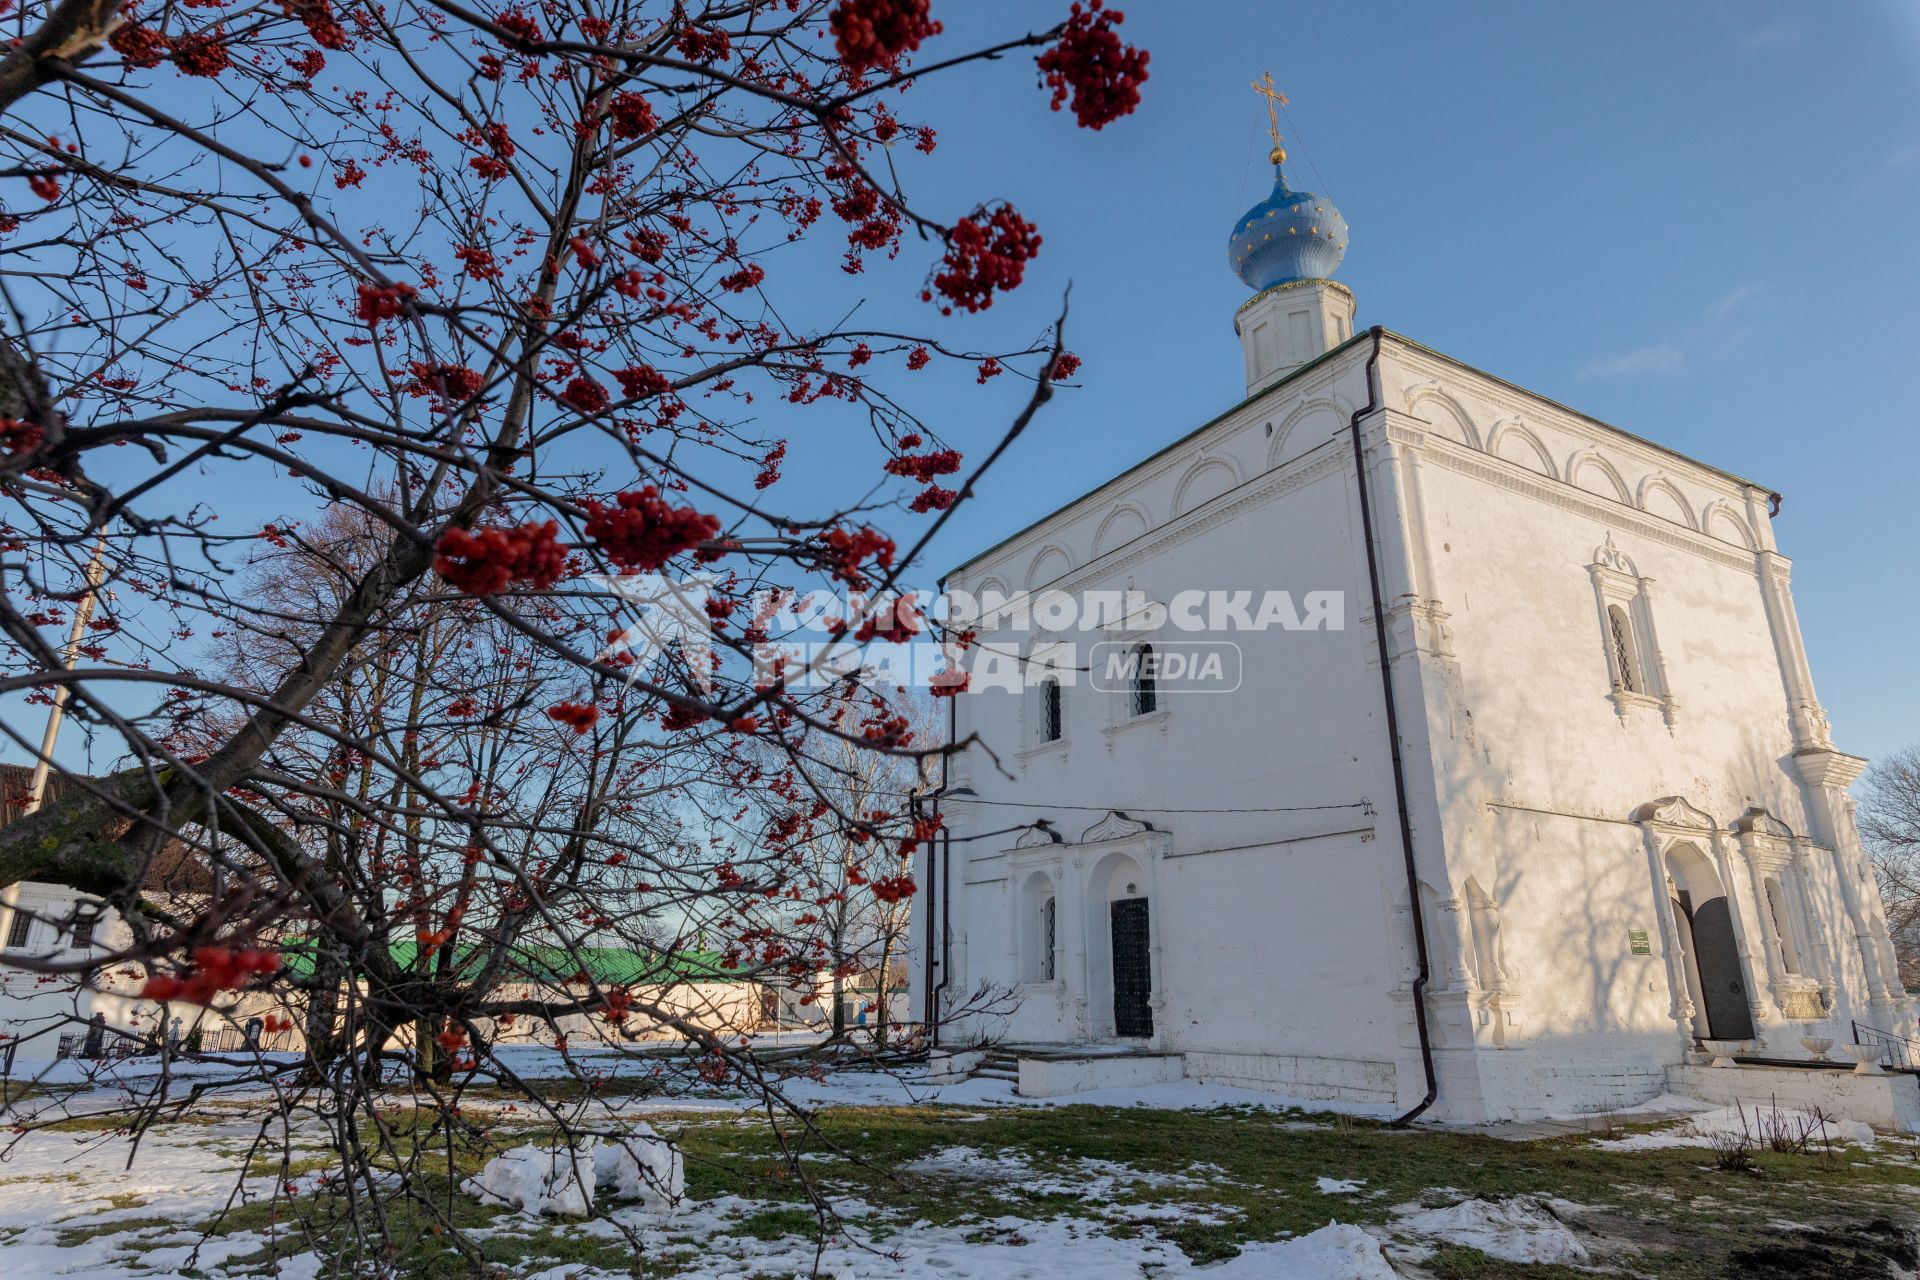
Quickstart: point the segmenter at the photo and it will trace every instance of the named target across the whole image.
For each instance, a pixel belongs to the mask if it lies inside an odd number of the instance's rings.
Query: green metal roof
[[[624,948],[594,947],[567,948],[547,945],[520,944],[510,948],[508,963],[515,972],[506,979],[560,984],[584,970],[596,984],[631,986],[741,981],[746,979],[717,953],[700,951],[666,953]],[[285,971],[295,979],[312,977],[314,969],[314,949],[310,938],[293,938],[281,946]],[[455,972],[476,970],[492,957],[494,949],[481,943],[456,947]],[[410,940],[390,942],[387,952],[393,965],[411,971],[417,962],[419,946]]]

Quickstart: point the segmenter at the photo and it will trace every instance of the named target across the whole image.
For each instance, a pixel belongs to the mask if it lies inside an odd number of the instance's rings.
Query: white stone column
[[[1643,827],[1643,839],[1648,859],[1662,954],[1670,986],[1670,1015],[1685,1046],[1691,1047],[1695,1039],[1694,1027],[1696,1011],[1691,998],[1691,984],[1687,976],[1686,954],[1679,938],[1671,906],[1672,894],[1665,868],[1660,838],[1654,829]]]
[[[1867,761],[1830,749],[1797,751],[1793,761],[1805,784],[1815,838],[1833,851],[1837,881],[1865,976],[1872,1017],[1886,1020],[1873,1024],[1884,1030],[1895,1031],[1894,1023],[1911,1023],[1908,1003],[1898,985],[1897,970],[1885,932],[1877,885],[1873,882],[1855,831],[1846,789],[1866,767]]]
[[[1747,879],[1756,913],[1768,981],[1768,992],[1774,1005],[1784,1017],[1786,1012],[1783,994],[1785,987],[1785,974],[1781,957],[1782,941],[1766,890],[1764,874],[1749,836],[1742,836],[1739,842],[1739,855],[1748,873]]]
[[[1787,698],[1790,725],[1797,750],[1832,747],[1828,720],[1816,697],[1790,588],[1790,561],[1769,550],[1756,555],[1759,584]]]
[[[1747,1001],[1757,1035],[1763,1038],[1771,1017],[1765,992],[1757,976],[1759,967],[1754,958],[1752,944],[1755,923],[1743,904],[1744,891],[1739,888],[1739,878],[1735,875],[1728,847],[1730,839],[1722,832],[1716,829],[1711,835],[1711,845],[1715,865],[1730,907],[1730,918],[1735,932],[1736,954],[1747,995]]]
[[[1473,990],[1475,986],[1471,964],[1467,954],[1468,939],[1461,920],[1463,905],[1458,896],[1437,900],[1435,914],[1436,928],[1440,936],[1434,940],[1435,949],[1446,965],[1446,991],[1467,992]]]
[[[1061,952],[1058,971],[1063,984],[1062,1014],[1072,1022],[1072,1036],[1083,1040],[1089,1037],[1087,1018],[1089,985],[1087,931],[1092,926],[1084,856],[1076,855],[1068,859],[1056,889],[1058,900],[1056,919],[1057,944]]]

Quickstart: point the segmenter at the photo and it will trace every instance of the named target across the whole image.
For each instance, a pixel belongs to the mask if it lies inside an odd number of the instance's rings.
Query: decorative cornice
[[[1843,788],[1850,786],[1868,767],[1870,761],[1830,748],[1815,747],[1797,750],[1792,757],[1795,768],[1805,782],[1810,785]]]
[[[1255,294],[1235,310],[1233,321],[1238,335],[1241,318],[1256,305],[1280,293],[1300,288],[1323,287],[1344,295],[1350,301],[1355,300],[1352,291],[1342,283],[1328,278],[1311,278],[1285,281],[1267,288]]]
[[[1796,834],[1781,820],[1762,807],[1755,806],[1747,809],[1732,825],[1732,830],[1741,834],[1748,834],[1784,840],[1793,840]]]
[[[1106,817],[1083,832],[1080,839],[1082,845],[1127,838],[1156,830],[1151,823],[1132,819],[1122,811],[1112,810]]]
[[[1612,532],[1608,530],[1604,543],[1594,551],[1592,567],[1603,567],[1631,577],[1638,577],[1638,572],[1632,560],[1615,545]]]
[[[1318,398],[1353,369],[1352,362],[1334,357],[1360,348],[1364,332],[1264,390],[1253,395],[1153,455],[954,568],[949,577],[985,578],[1008,575],[1007,560],[1015,558],[1022,547],[1032,547],[1059,536],[1100,504],[1126,501],[1171,471],[1205,453],[1221,451],[1263,422],[1292,414],[1294,408]],[[1164,528],[1184,517],[1171,517],[1155,529]],[[1279,404],[1288,406],[1286,415],[1276,415]]]
[[[1694,806],[1681,796],[1668,796],[1639,806],[1632,814],[1632,821],[1639,824],[1661,826],[1708,832],[1714,831],[1718,826],[1710,815]]]
[[[1347,459],[1337,451],[1317,448],[1278,469],[1270,471],[1188,513],[1168,521],[1147,536],[1111,553],[1119,558],[1099,558],[1034,589],[1074,592],[1093,580],[1127,570],[1222,523],[1247,510],[1264,505],[1329,474],[1344,470]]]
[[[1751,552],[1735,549],[1704,534],[1544,476],[1516,464],[1437,435],[1430,438],[1422,457],[1456,472],[1481,479],[1560,508],[1586,515],[1601,524],[1615,526],[1647,539],[1750,574],[1756,573],[1755,555]]]
[[[1690,467],[1688,479],[1705,485],[1724,497],[1744,499],[1748,488],[1771,492],[1759,484],[1587,416],[1543,396],[1509,384],[1496,377],[1396,335],[1391,335],[1400,369],[1424,382],[1435,382],[1444,389],[1449,383],[1470,382],[1473,395],[1504,415],[1521,414],[1537,424],[1545,423],[1591,444],[1613,445],[1654,471],[1671,468],[1677,461]]]
[[[1053,829],[1049,819],[1039,819],[1016,839],[1013,848],[1018,850],[1064,844],[1064,837]]]

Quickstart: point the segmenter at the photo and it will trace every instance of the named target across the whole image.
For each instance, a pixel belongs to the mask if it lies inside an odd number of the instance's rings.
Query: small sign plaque
[[[1630,952],[1634,955],[1651,955],[1649,935],[1646,931],[1638,930],[1629,931]]]

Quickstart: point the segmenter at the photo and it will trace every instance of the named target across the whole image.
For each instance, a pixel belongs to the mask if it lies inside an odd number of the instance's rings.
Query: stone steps
[[[1017,1085],[1019,1077],[1018,1066],[1018,1057],[1013,1053],[995,1050],[987,1053],[979,1065],[971,1074],[973,1078],[985,1078],[1005,1081]]]

